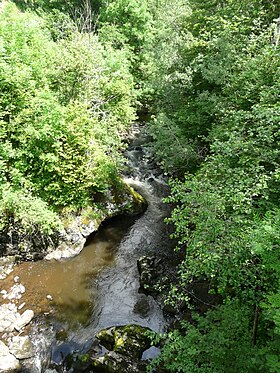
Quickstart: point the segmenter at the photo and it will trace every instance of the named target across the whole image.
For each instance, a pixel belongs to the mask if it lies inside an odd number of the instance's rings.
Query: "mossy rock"
[[[115,353],[114,351],[110,351],[103,356],[90,356],[90,354],[80,355],[74,357],[73,355],[69,355],[64,362],[64,367],[69,371],[76,373],[142,373],[146,373],[146,362],[139,361],[127,356]]]
[[[92,365],[93,369],[92,372],[101,373],[144,373],[146,372],[144,363],[141,363],[132,359],[128,357],[114,352],[115,351],[109,351],[105,356],[92,359]]]
[[[133,188],[129,185],[126,183],[124,183],[125,188],[127,192],[130,197],[130,202],[126,204],[125,208],[125,212],[130,214],[131,215],[136,215],[144,212],[147,208],[148,204],[144,197]]]
[[[64,364],[68,371],[70,370],[74,373],[88,372],[103,373],[145,373],[146,371],[147,362],[140,360],[144,351],[151,346],[150,339],[147,335],[147,332],[151,332],[151,329],[134,324],[129,324],[129,325],[113,327],[101,330],[96,336],[97,339],[85,355],[75,355],[71,354],[65,359]],[[110,351],[101,356],[101,345]]]
[[[147,335],[147,332],[152,330],[151,329],[134,324],[129,325],[114,327],[102,330],[96,336],[102,345],[109,350],[124,355],[138,359],[140,359],[142,355],[143,351],[150,347],[150,339]]]
[[[112,328],[102,329],[96,336],[96,338],[99,340],[100,344],[110,351],[112,351],[114,348],[115,342],[115,338],[114,334],[115,330],[115,327],[110,327]]]

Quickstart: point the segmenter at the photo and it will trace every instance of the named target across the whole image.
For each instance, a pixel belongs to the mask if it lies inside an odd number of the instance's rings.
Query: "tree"
[[[215,372],[230,371],[274,371],[279,364],[277,343],[279,336],[277,331],[278,319],[277,306],[279,298],[278,252],[276,234],[266,235],[263,230],[269,216],[277,217],[279,205],[279,104],[275,95],[279,90],[279,51],[273,42],[275,29],[273,22],[276,2],[267,5],[260,1],[236,3],[229,1],[190,2],[192,12],[185,13],[178,24],[176,52],[169,56],[171,62],[162,74],[166,87],[158,91],[165,97],[158,96],[157,114],[151,130],[155,142],[151,145],[165,170],[177,177],[170,181],[171,195],[166,201],[176,205],[168,222],[175,226],[174,236],[183,259],[178,268],[176,284],[171,284],[170,300],[174,305],[186,304],[194,308],[195,284],[206,281],[210,293],[219,295],[222,303],[214,310],[210,309],[207,315],[196,316],[191,324],[184,324],[182,328],[174,331],[169,335],[160,360],[171,371],[211,371]],[[232,324],[238,337],[231,346],[227,343],[233,339],[225,323]],[[246,350],[249,355],[244,363],[242,354]],[[224,347],[219,346],[219,341],[225,341]],[[275,249],[271,255],[271,244]],[[236,315],[238,324],[234,325]]]
[[[109,45],[102,44],[94,34],[76,31],[78,30],[70,27],[71,32],[67,36],[54,38],[50,25],[45,14],[40,16],[30,12],[20,12],[13,3],[4,3],[0,15],[0,51],[1,55],[0,84],[1,91],[0,96],[1,139],[0,156],[1,169],[0,176],[0,205],[3,222],[8,223],[11,216],[24,224],[28,201],[36,203],[48,218],[50,231],[61,226],[57,215],[64,208],[77,210],[94,202],[96,196],[118,188],[121,182],[118,174],[122,164],[121,154],[123,137],[129,125],[135,117],[135,107],[134,80],[129,70],[130,64],[124,51],[116,51]],[[38,219],[35,213],[30,215],[29,223],[32,231],[32,220],[35,226]],[[22,201],[22,212],[17,202],[17,196]],[[48,231],[45,223],[40,224],[42,229]]]

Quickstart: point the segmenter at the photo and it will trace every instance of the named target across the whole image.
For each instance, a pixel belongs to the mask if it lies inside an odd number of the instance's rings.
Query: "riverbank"
[[[35,356],[23,361],[23,365],[33,373],[44,371],[50,366],[60,372],[69,356],[82,354],[94,343],[96,334],[101,330],[111,327],[131,324],[146,327],[157,332],[162,332],[168,324],[162,311],[163,306],[149,294],[142,293],[137,264],[138,260],[145,255],[154,256],[168,262],[173,255],[169,227],[164,223],[164,219],[169,213],[169,206],[162,203],[162,197],[168,194],[168,186],[152,161],[145,146],[146,139],[139,136],[129,148],[126,154],[128,161],[126,180],[146,199],[148,206],[144,214],[128,218],[130,214],[119,215],[103,224],[97,233],[91,235],[93,241],[84,247],[80,254],[70,258],[61,259],[64,255],[57,256],[60,260],[55,260],[23,263],[16,267],[6,280],[7,292],[13,284],[14,277],[18,276],[26,289],[21,298],[35,314],[29,329],[29,335],[34,346]]]
[[[26,250],[22,250],[15,255],[8,255],[0,258],[0,330],[1,354],[0,371],[7,372],[21,369],[21,362],[34,357],[36,353],[36,347],[32,343],[28,335],[31,330],[32,319],[36,316],[53,314],[60,303],[60,291],[53,291],[59,287],[59,279],[54,277],[54,268],[58,267],[58,272],[62,273],[69,262],[65,261],[78,255],[84,247],[88,237],[97,231],[103,221],[116,215],[125,214],[132,216],[139,214],[146,208],[146,201],[124,181],[124,188],[118,204],[114,203],[112,197],[108,197],[108,201],[101,209],[89,212],[84,210],[80,215],[68,217],[63,230],[58,234],[56,247],[50,246],[45,250],[40,251],[40,244],[36,247],[32,246],[28,248],[25,243]],[[103,258],[97,255],[99,262],[94,263],[92,274],[96,273],[110,261],[104,252]],[[87,290],[82,291],[79,287],[77,303],[85,302]],[[82,274],[73,263],[72,274],[76,274],[76,283],[82,280]],[[37,262],[31,261],[18,264],[19,260],[37,259],[44,256],[44,260]],[[17,243],[9,247],[11,253],[16,251]],[[65,289],[69,283],[66,279],[60,283]],[[73,285],[69,285],[68,295],[73,295]],[[47,275],[45,266],[49,268],[49,274]],[[54,288],[50,284],[54,282]]]

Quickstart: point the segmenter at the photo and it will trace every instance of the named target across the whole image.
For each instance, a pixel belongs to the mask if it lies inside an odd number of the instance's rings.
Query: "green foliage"
[[[84,1],[76,0],[16,0],[12,1],[17,4],[20,9],[25,10],[30,10],[37,11],[39,14],[42,10],[48,13],[58,14],[57,12],[66,14],[71,16],[75,21],[79,21],[80,18],[87,19],[89,16],[96,17],[99,10],[101,4],[101,0],[82,0]],[[90,11],[90,14],[87,13]]]
[[[186,168],[190,170],[195,167],[202,157],[202,152],[200,152],[199,143],[200,142],[195,139],[190,140],[186,143],[180,127],[174,123],[164,114],[159,114],[153,121],[149,127],[149,131],[155,141],[151,144],[151,149],[155,156],[157,163],[161,165],[164,170],[170,174],[177,175],[182,175]]]
[[[252,237],[252,252],[261,258],[262,264],[267,270],[274,275],[275,286],[274,289],[266,294],[262,306],[265,310],[266,316],[275,323],[275,333],[280,336],[280,315],[279,311],[280,271],[280,253],[279,249],[280,241],[280,212],[279,209],[274,211],[269,211],[263,219],[256,222],[256,227],[253,232]]]
[[[264,371],[274,372],[277,365],[269,367],[268,359],[266,357],[267,350],[265,345],[253,346],[251,333],[252,329],[252,316],[250,311],[247,307],[236,302],[231,302],[227,304],[220,306],[213,310],[209,310],[205,316],[193,315],[194,325],[182,321],[181,329],[172,331],[163,337],[165,344],[159,359],[170,372],[216,372],[266,372]],[[280,364],[275,354],[274,355],[276,364]],[[277,337],[274,343],[279,343],[279,337]]]
[[[1,222],[0,229],[3,230],[9,222],[10,217],[13,217],[13,224],[20,223],[21,227],[29,234],[32,234],[37,231],[47,235],[51,234],[62,227],[60,220],[57,214],[51,211],[46,203],[39,198],[34,197],[30,193],[22,191],[14,191],[5,187],[1,192],[0,214],[1,218]]]
[[[4,2],[0,15],[0,44],[1,64],[0,75],[0,107],[1,129],[0,161],[1,165],[0,178],[1,187],[15,196],[20,192],[22,196],[22,215],[19,210],[19,206],[6,209],[3,201],[3,212],[15,214],[25,227],[25,212],[28,201],[36,200],[40,211],[48,211],[49,230],[53,230],[51,220],[57,225],[52,209],[59,211],[66,206],[78,209],[92,203],[96,194],[107,193],[108,189],[119,187],[120,182],[118,172],[122,164],[120,153],[122,146],[122,138],[135,115],[134,81],[130,71],[130,64],[125,51],[113,49],[110,45],[103,45],[96,36],[88,33],[79,33],[67,17],[58,12],[39,16],[31,13],[22,13],[12,3]],[[65,22],[61,29],[50,23],[50,18],[56,15]],[[46,227],[32,212],[29,220],[47,231]]]
[[[277,92],[279,88],[279,75],[277,61],[277,52],[272,44],[274,29],[270,22],[279,15],[270,10],[265,9],[259,1],[240,4],[215,2],[203,3],[194,1],[190,3],[192,10],[184,8],[179,17],[173,15],[172,22],[165,22],[168,26],[169,40],[162,32],[156,43],[163,46],[169,43],[161,54],[159,50],[154,58],[159,60],[158,66],[150,79],[150,84],[156,88],[159,94],[156,110],[161,118],[163,112],[168,125],[162,126],[162,120],[156,120],[151,129],[154,140],[154,146],[157,157],[162,158],[162,162],[167,170],[172,169],[172,159],[166,149],[165,142],[170,137],[168,127],[174,128],[177,134],[179,128],[180,137],[179,142],[184,144],[198,154],[197,161],[200,162],[207,153],[212,129],[218,125],[224,116],[230,115],[239,110],[251,110],[252,104],[256,105],[266,92]],[[176,175],[182,176],[183,172],[189,169],[183,156],[179,171]],[[180,146],[176,147],[175,153],[180,153]],[[157,136],[157,132],[161,132],[161,136]],[[240,92],[235,95],[236,90]],[[175,24],[176,28],[171,27]],[[243,83],[248,80],[247,84]]]
[[[100,11],[100,17],[99,21],[101,24],[113,24],[125,37],[127,42],[136,52],[140,52],[140,49],[143,42],[148,35],[149,28],[151,23],[151,15],[148,9],[148,4],[146,1],[132,0],[112,0],[110,1],[106,1]]]
[[[171,19],[157,36],[159,45],[166,43],[166,49],[158,55],[159,65],[154,57],[153,73],[148,83],[155,88],[156,105],[154,105],[155,118],[150,128],[153,139],[151,146],[155,153],[155,158],[169,174],[180,178],[171,180],[171,196],[165,200],[175,205],[168,222],[174,225],[178,248],[184,257],[178,268],[176,284],[171,284],[170,301],[174,304],[193,304],[194,284],[200,281],[207,282],[211,294],[219,293],[224,304],[179,330],[172,332],[159,360],[172,372],[276,371],[279,364],[278,352],[279,334],[279,252],[278,221],[279,211],[279,131],[280,109],[278,97],[280,84],[279,67],[279,46],[274,42],[277,38],[274,19],[278,17],[276,2],[250,1],[239,2],[227,1],[193,1],[177,16],[171,12]],[[162,12],[162,17],[167,20],[167,12]],[[235,330],[236,337],[231,334],[231,329]],[[234,325],[234,320],[242,326]],[[224,348],[218,344],[224,342]]]
[[[150,73],[150,68],[149,64],[150,58],[146,51],[148,46],[153,38],[153,33],[155,32],[153,16],[150,10],[150,2],[137,0],[112,0],[106,1],[104,0],[100,8],[98,21],[97,25],[100,38],[104,43],[111,45],[114,50],[119,50],[124,51],[130,63],[130,70],[135,80],[135,85],[138,101],[138,106],[141,107],[147,98],[147,93],[145,90],[145,83]]]
[[[62,227],[58,215],[63,209],[77,210],[83,207],[92,215],[96,211],[88,207],[112,190],[117,198],[122,186],[119,176],[122,163],[123,138],[131,122],[136,119],[136,106],[148,109],[153,115],[150,131],[155,158],[165,171],[176,178],[170,181],[171,194],[167,201],[176,205],[168,222],[174,225],[178,248],[184,255],[178,270],[177,283],[171,288],[170,299],[173,303],[191,303],[193,295],[192,286],[197,281],[207,282],[210,293],[219,293],[221,304],[204,315],[194,316],[192,324],[186,323],[168,335],[161,357],[156,363],[173,372],[274,372],[279,370],[280,301],[279,232],[280,167],[279,138],[280,107],[278,97],[280,85],[278,27],[274,21],[280,14],[277,1],[258,0],[237,2],[226,0],[157,1],[121,0],[72,2],[35,0],[31,1],[15,1],[25,10],[36,10],[37,14],[19,11],[15,5],[6,1],[1,4],[0,21],[0,198],[1,231],[6,231],[13,222],[29,235],[36,231],[47,235]]]

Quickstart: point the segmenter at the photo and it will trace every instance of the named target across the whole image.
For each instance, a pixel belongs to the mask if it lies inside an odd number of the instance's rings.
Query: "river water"
[[[139,276],[137,268],[137,259],[144,255],[155,255],[167,259],[172,253],[168,227],[164,223],[164,218],[169,214],[169,207],[162,203],[162,197],[168,193],[168,188],[164,179],[154,165],[145,146],[146,140],[144,134],[138,135],[125,154],[128,161],[128,169],[125,176],[127,182],[146,198],[149,208],[139,217],[116,217],[104,223],[78,256],[61,262],[42,261],[33,263],[23,263],[16,267],[12,276],[18,275],[22,284],[26,287],[25,300],[29,308],[33,309],[38,316],[37,322],[31,334],[36,347],[36,357],[26,362],[26,371],[34,373],[44,372],[49,363],[60,364],[68,353],[74,351],[83,352],[89,347],[98,331],[105,327],[135,323],[149,327],[156,331],[163,331],[166,323],[161,307],[152,297],[139,292]]]

